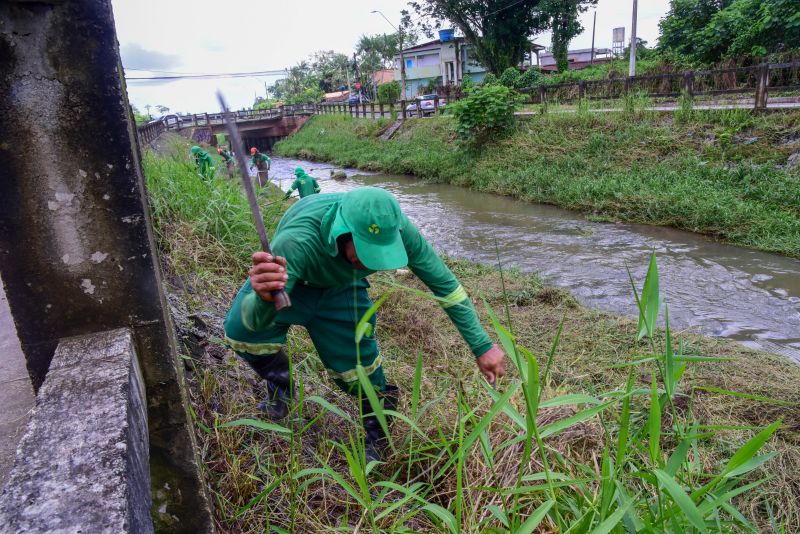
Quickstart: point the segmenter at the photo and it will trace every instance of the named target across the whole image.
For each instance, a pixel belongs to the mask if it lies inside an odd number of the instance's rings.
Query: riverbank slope
[[[297,134],[275,145],[277,155],[329,161],[339,165],[416,176],[580,211],[595,220],[622,221],[669,226],[710,235],[730,243],[800,258],[800,111],[754,115],[748,110],[723,110],[668,114],[640,113],[556,113],[521,118],[515,130],[477,153],[459,150],[451,118],[446,116],[429,119],[410,119],[389,142],[378,138],[388,121],[324,115],[313,117]]]
[[[304,329],[292,328],[288,345],[301,398],[295,423],[270,424],[254,407],[266,392],[254,373],[221,343],[221,322],[248,269],[249,255],[260,246],[238,184],[220,179],[204,183],[185,160],[186,146],[176,146],[174,158],[146,154],[144,164],[170,303],[189,373],[193,419],[220,530],[240,532],[286,531],[311,532],[350,529],[445,531],[448,517],[455,516],[463,532],[504,531],[502,516],[518,502],[524,518],[549,499],[541,462],[546,457],[555,478],[559,515],[551,511],[545,521],[551,531],[559,519],[576,520],[568,506],[589,513],[598,509],[605,450],[615,450],[623,420],[630,419],[629,450],[613,468],[614,477],[629,494],[607,501],[610,512],[635,495],[632,505],[638,517],[659,509],[652,492],[671,502],[666,490],[654,491],[653,482],[636,478],[653,469],[648,451],[656,450],[655,462],[691,489],[722,469],[736,450],[767,424],[783,421],[762,452],[772,454],[740,469],[747,482],[769,478],[758,488],[734,498],[734,505],[760,530],[772,529],[770,516],[789,533],[800,529],[800,391],[800,367],[781,357],[747,349],[729,341],[677,334],[671,342],[677,353],[725,357],[725,361],[689,361],[672,408],[665,408],[662,423],[647,424],[653,361],[634,362],[654,349],[665,351],[664,337],[658,335],[654,347],[636,339],[637,323],[580,307],[568,293],[542,286],[536,277],[457,261],[448,262],[475,301],[483,324],[490,326],[489,308],[495,311],[514,332],[518,344],[529,349],[539,363],[543,406],[535,420],[543,431],[570,417],[582,416],[544,440],[546,455],[534,448],[525,456],[518,419],[527,411],[519,373],[508,361],[508,376],[497,387],[508,399],[494,402],[462,340],[436,302],[405,288],[390,295],[380,309],[377,330],[388,378],[402,389],[399,409],[419,431],[400,421],[394,428],[395,455],[365,478],[357,460],[350,463],[338,443],[347,443],[357,417],[353,400],[338,390],[324,370]],[[373,276],[372,296],[376,299],[401,285],[425,291],[410,273],[392,272]],[[285,206],[279,192],[266,188],[261,194],[266,226],[273,229]],[[689,429],[694,422],[691,452],[681,463],[676,428]],[[620,397],[628,382],[634,390],[626,417]],[[495,413],[479,431],[480,421],[501,405],[504,413]],[[547,357],[564,321],[552,361]],[[467,447],[463,440],[474,433],[476,437]],[[730,516],[722,511],[723,527]]]

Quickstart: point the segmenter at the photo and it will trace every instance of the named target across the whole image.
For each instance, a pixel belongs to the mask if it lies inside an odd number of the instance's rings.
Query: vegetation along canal
[[[322,192],[336,192],[367,185],[385,188],[397,196],[404,211],[441,253],[489,264],[497,264],[496,242],[504,268],[517,267],[526,272],[538,272],[546,282],[569,290],[584,304],[614,313],[634,316],[636,312],[626,265],[630,268],[639,290],[645,274],[650,252],[655,249],[658,255],[663,294],[669,310],[671,324],[680,328],[695,328],[706,334],[738,340],[749,346],[787,355],[800,363],[800,260],[718,243],[700,235],[664,227],[589,222],[573,212],[549,206],[526,203],[508,197],[476,192],[452,185],[427,183],[410,177],[367,174],[348,169],[349,178],[342,181],[328,179],[332,165],[274,157],[271,173],[274,181],[286,189],[293,179],[293,170],[299,165],[321,180]]]

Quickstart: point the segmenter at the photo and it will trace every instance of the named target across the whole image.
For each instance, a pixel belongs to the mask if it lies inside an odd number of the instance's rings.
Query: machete
[[[274,257],[269,245],[265,227],[261,215],[253,185],[248,174],[246,161],[244,157],[243,147],[235,120],[228,108],[222,93],[218,91],[217,94],[230,140],[241,174],[244,189],[246,193],[259,237],[262,245],[262,250]],[[284,289],[272,291],[273,302],[276,310],[291,307],[291,301]]]

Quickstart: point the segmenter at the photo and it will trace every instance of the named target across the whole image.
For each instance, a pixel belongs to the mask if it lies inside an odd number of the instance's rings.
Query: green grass
[[[372,170],[405,174],[581,211],[599,220],[624,221],[669,226],[709,235],[734,244],[800,257],[800,168],[793,171],[782,168],[790,154],[800,149],[800,111],[753,116],[749,110],[695,111],[689,109],[676,116],[643,112],[550,114],[525,118],[519,122],[516,130],[474,155],[458,150],[450,118],[410,119],[390,142],[376,137],[382,124],[340,116],[318,116],[311,119],[299,133],[275,146],[276,154],[331,162]]]
[[[482,380],[470,354],[437,302],[423,294],[423,285],[406,271],[373,276],[373,297],[387,296],[379,309],[378,332],[388,377],[403,391],[397,413],[375,412],[406,417],[393,426],[393,453],[384,464],[366,463],[360,443],[357,403],[339,391],[325,373],[305,332],[293,329],[288,339],[298,399],[289,420],[274,424],[264,421],[254,407],[265,390],[252,371],[221,344],[220,321],[246,271],[249,255],[258,246],[242,194],[222,180],[198,188],[199,177],[181,161],[148,154],[145,159],[149,193],[167,277],[185,290],[171,292],[172,314],[185,343],[205,324],[204,340],[192,353],[186,348],[192,408],[204,471],[220,529],[235,532],[531,532],[623,532],[624,525],[653,532],[793,532],[800,529],[800,368],[786,359],[746,349],[733,343],[655,329],[657,315],[667,312],[659,303],[659,277],[654,259],[645,280],[632,282],[632,300],[639,302],[641,320],[631,321],[581,308],[568,293],[543,286],[536,276],[453,260],[448,264],[477,301],[479,314],[508,352],[507,377],[493,390]],[[274,227],[281,210],[265,212],[267,227]],[[372,396],[362,372],[364,394]]]

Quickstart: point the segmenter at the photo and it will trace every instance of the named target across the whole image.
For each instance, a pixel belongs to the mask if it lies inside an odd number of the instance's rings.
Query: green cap
[[[352,190],[343,195],[338,216],[352,235],[357,256],[364,266],[375,271],[401,268],[407,265],[408,258],[400,232],[402,215],[398,201],[390,192],[374,187],[365,187]]]
[[[294,172],[295,176],[299,177],[305,174],[305,172],[302,168],[298,167],[297,167]]]
[[[191,153],[194,154],[196,154],[200,152],[201,150],[202,149],[198,146],[193,146],[191,149]]]

